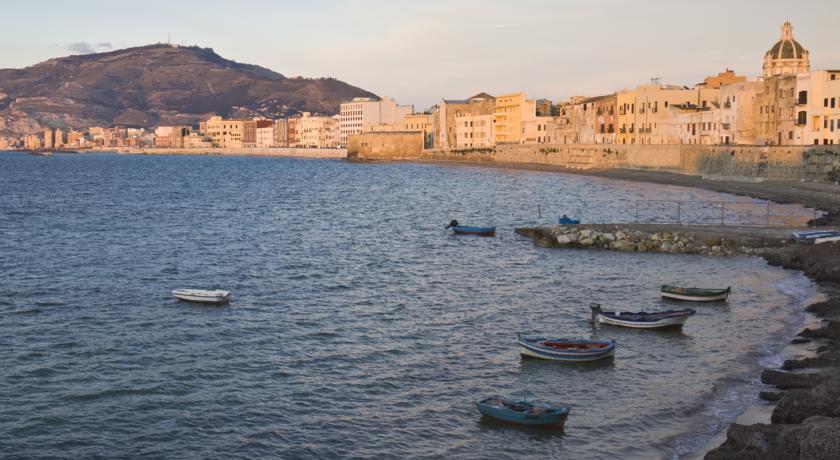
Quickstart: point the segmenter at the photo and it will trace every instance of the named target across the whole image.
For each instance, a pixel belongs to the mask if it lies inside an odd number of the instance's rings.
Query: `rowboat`
[[[225,303],[229,301],[231,295],[229,291],[219,290],[178,289],[177,289],[172,291],[173,296],[181,300],[198,303],[217,304]]]
[[[682,327],[689,317],[695,314],[695,311],[691,309],[679,310],[671,310],[659,312],[619,312],[603,311],[599,304],[592,304],[590,307],[592,311],[592,319],[593,323],[598,322],[605,324],[632,328],[647,329],[675,328]]]
[[[555,406],[538,405],[524,400],[516,401],[494,396],[475,402],[477,408],[482,415],[506,422],[520,425],[563,428],[571,408],[565,405]]]
[[[661,288],[661,296],[668,299],[702,302],[722,301],[727,299],[731,291],[731,286],[724,289],[708,288],[693,288],[664,285]]]
[[[840,241],[840,231],[832,230],[820,230],[818,231],[808,231],[792,232],[791,236],[797,243],[806,244],[817,244],[834,241]]]
[[[603,341],[578,339],[548,338],[533,336],[522,336],[518,334],[518,341],[520,352],[522,356],[569,363],[576,362],[589,362],[614,356],[615,340]]]
[[[467,235],[490,236],[495,236],[496,226],[488,227],[460,226],[457,220],[452,220],[449,225],[444,228],[448,229],[452,229],[455,234]]]

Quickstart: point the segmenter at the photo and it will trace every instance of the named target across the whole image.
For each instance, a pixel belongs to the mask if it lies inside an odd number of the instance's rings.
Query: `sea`
[[[551,224],[563,213],[590,223],[672,220],[678,201],[682,219],[715,220],[721,212],[713,203],[729,203],[726,219],[761,219],[769,205],[764,201],[701,190],[557,173],[413,163],[353,163],[344,161],[254,157],[57,154],[47,157],[0,152],[0,456],[7,458],[163,457],[168,458],[677,458],[694,453],[757,400],[761,365],[775,360],[803,318],[802,305],[817,294],[814,284],[801,274],[769,266],[759,258],[545,249],[514,233],[515,227]],[[729,302],[689,305],[697,311],[682,330],[659,332],[590,325],[590,302],[622,311],[684,308],[659,298],[660,284],[733,286]],[[617,353],[611,361],[571,365],[521,358],[516,345],[516,333],[617,340]],[[473,403],[490,394],[572,406],[565,431],[521,428],[481,418]],[[170,293],[175,288],[224,289],[233,293],[227,306],[203,306],[177,301]],[[466,225],[496,225],[495,238],[454,236],[444,228],[453,218]],[[805,222],[814,212],[794,205],[772,205],[772,218]]]

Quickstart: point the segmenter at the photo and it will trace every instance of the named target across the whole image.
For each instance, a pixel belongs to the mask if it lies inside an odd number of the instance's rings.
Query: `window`
[[[793,139],[793,131],[789,131],[788,135],[788,139],[791,140]]]
[[[829,105],[829,100],[830,99],[826,98],[824,100],[824,107],[828,107]]]
[[[836,104],[836,98],[831,98],[830,105],[831,108],[835,108],[836,107],[835,102]]]
[[[801,126],[806,124],[807,122],[807,112],[805,111],[800,111],[799,113],[798,111],[797,125]]]
[[[807,104],[807,91],[800,91],[799,94],[798,103],[802,105]]]

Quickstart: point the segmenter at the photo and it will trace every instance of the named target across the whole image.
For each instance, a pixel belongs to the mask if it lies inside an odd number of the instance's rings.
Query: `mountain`
[[[258,66],[238,63],[222,58],[211,49],[160,44],[87,55],[77,55],[52,59],[24,69],[0,69],[0,134],[22,134],[35,132],[45,127],[78,129],[93,126],[123,126],[148,128],[158,125],[192,125],[214,114],[230,117],[263,116],[273,118],[291,115],[304,111],[325,114],[338,113],[340,103],[353,97],[376,96],[369,92],[332,78],[290,78]]]

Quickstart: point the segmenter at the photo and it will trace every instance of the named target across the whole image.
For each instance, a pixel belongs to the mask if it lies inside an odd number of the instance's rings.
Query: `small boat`
[[[731,291],[731,286],[724,289],[714,288],[695,288],[681,287],[669,285],[663,285],[661,288],[661,296],[668,299],[702,302],[722,301],[727,299]]]
[[[488,236],[495,236],[496,226],[488,227],[481,227],[461,226],[457,220],[453,220],[444,228],[448,229],[452,229],[455,234],[469,235]]]
[[[533,336],[522,336],[518,334],[518,340],[521,356],[571,363],[576,362],[589,362],[614,356],[615,348],[615,340],[604,341],[579,339],[548,338]]]
[[[689,317],[695,314],[695,311],[691,309],[681,310],[671,310],[659,312],[617,312],[603,311],[599,304],[592,304],[590,307],[592,311],[592,319],[593,323],[598,322],[605,324],[632,328],[647,329],[675,328],[682,327]]]
[[[558,223],[561,225],[575,225],[580,224],[580,220],[578,219],[574,219],[569,217],[564,214],[559,218]]]
[[[177,289],[172,291],[173,296],[181,300],[198,303],[219,304],[225,303],[229,301],[231,293],[229,291],[219,290],[178,289]]]
[[[818,242],[826,242],[826,238],[840,237],[840,231],[832,230],[816,230],[814,231],[806,231],[792,232],[791,237],[795,242],[803,244],[818,244]],[[830,241],[836,241],[835,239]]]
[[[538,405],[524,400],[516,401],[494,396],[475,402],[477,408],[482,415],[506,422],[521,425],[546,427],[563,428],[571,408],[565,405],[553,406]]]
[[[836,234],[838,235],[828,235],[820,237],[815,238],[813,244],[820,244],[830,242],[836,242],[840,241],[840,233]]]

